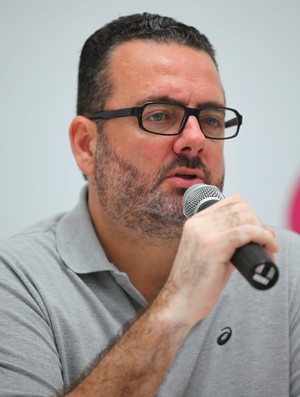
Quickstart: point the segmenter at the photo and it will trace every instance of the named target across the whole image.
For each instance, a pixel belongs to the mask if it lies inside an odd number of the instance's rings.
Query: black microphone
[[[252,286],[260,290],[265,290],[271,288],[277,281],[279,276],[279,272],[276,266],[267,255],[262,248],[262,247],[255,243],[250,243],[238,248],[231,259],[232,263]],[[189,218],[202,210],[218,201],[224,199],[224,196],[216,186],[203,184],[196,184],[187,189],[183,197],[183,211],[186,218]]]

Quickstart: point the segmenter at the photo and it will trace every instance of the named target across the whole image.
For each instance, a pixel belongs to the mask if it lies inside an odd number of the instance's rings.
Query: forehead
[[[195,106],[204,102],[216,102],[220,104],[224,102],[223,90],[218,71],[211,57],[203,51],[180,44],[174,43],[159,43],[149,40],[133,40],[122,44],[115,49],[110,58],[108,74],[112,88],[111,95],[107,102],[118,103],[123,106],[134,106],[146,100],[167,97],[178,101],[187,105],[193,102]]]

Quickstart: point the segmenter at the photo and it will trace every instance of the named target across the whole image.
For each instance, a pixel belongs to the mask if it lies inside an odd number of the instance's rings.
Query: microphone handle
[[[268,256],[258,244],[254,243],[250,243],[237,249],[231,259],[231,261],[233,264],[240,272],[251,285],[257,289],[264,290],[271,288],[278,280],[279,273],[276,265],[272,262]]]

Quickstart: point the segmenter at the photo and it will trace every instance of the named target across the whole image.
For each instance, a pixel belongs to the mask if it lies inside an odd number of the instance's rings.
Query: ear
[[[73,120],[70,126],[69,131],[69,137],[73,154],[79,168],[87,177],[93,175],[94,171],[94,157],[96,149],[97,141],[97,128],[95,122],[92,121],[82,116],[76,116]]]

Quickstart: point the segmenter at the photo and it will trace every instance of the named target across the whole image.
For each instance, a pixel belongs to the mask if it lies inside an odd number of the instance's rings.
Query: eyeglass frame
[[[198,122],[200,129],[203,134],[207,139],[220,140],[225,140],[235,138],[238,134],[243,121],[243,117],[236,109],[228,107],[220,106],[208,106],[197,108],[193,108],[189,107],[179,104],[171,102],[155,101],[149,101],[140,106],[119,109],[113,110],[106,110],[93,113],[87,116],[88,119],[95,121],[100,119],[105,120],[114,119],[112,118],[130,117],[132,116],[137,117],[139,126],[142,130],[152,134],[164,136],[174,136],[178,135],[183,131],[190,116],[195,116]],[[151,105],[169,105],[181,108],[185,111],[179,128],[177,133],[167,134],[156,132],[151,131],[147,129],[143,126],[142,119],[143,112],[146,106]],[[231,119],[225,123],[225,128],[230,127],[236,125],[237,129],[234,135],[227,137],[220,138],[207,136],[203,131],[200,123],[199,116],[202,110],[219,109],[232,111],[236,116],[237,124],[232,124],[236,119]]]

